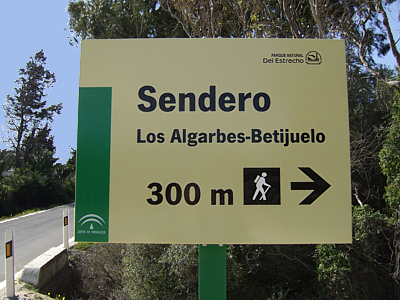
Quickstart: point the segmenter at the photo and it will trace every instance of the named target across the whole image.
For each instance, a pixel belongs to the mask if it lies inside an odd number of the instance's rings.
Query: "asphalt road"
[[[4,250],[5,232],[14,226],[14,246],[15,272],[20,271],[27,264],[31,261],[51,248],[63,244],[63,209],[69,209],[69,233],[70,239],[74,234],[74,204],[62,206],[13,219],[0,222],[0,282],[5,281],[5,257]]]

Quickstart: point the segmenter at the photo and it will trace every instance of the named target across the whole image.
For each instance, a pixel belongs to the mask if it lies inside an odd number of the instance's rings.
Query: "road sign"
[[[122,40],[88,40],[82,42],[79,103],[75,237],[77,241],[148,243],[246,244],[255,243],[351,243],[351,201],[349,139],[345,53],[344,40],[239,39],[127,39]]]

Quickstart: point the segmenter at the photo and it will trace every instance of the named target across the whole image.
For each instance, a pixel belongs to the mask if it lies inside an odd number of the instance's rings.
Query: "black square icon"
[[[244,205],[281,205],[280,177],[280,168],[269,168],[243,168],[243,181],[244,201]]]

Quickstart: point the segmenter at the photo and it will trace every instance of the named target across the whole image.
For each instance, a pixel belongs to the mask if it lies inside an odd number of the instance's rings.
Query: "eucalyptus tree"
[[[156,0],[81,0],[77,1],[69,1],[67,8],[67,12],[69,16],[69,22],[70,34],[69,41],[71,45],[79,45],[79,40],[91,38],[97,39],[126,38],[145,38],[156,37],[160,38],[171,37],[184,37],[186,36],[179,23],[167,12],[159,8]]]

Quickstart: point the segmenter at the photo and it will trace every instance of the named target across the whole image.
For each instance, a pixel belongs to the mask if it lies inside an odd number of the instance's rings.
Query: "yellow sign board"
[[[344,40],[237,39],[128,39],[124,40],[88,40],[82,42],[77,167],[76,238],[80,240],[137,243],[259,244],[316,243],[350,243],[352,239],[349,138],[345,52]],[[102,172],[106,175],[100,180],[93,179],[91,184],[84,180]],[[103,171],[95,169],[102,163],[105,167]]]

